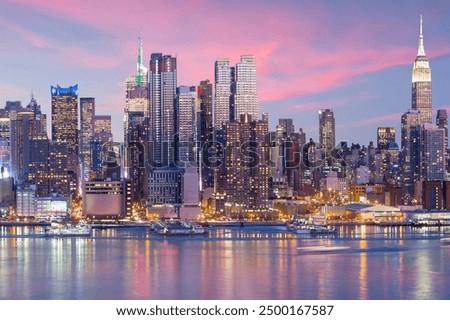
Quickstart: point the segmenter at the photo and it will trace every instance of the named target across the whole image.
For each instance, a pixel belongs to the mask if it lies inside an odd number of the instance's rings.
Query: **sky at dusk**
[[[204,1],[200,0],[130,1],[2,0],[0,4],[0,107],[7,101],[21,100],[24,105],[28,104],[32,90],[44,113],[51,114],[50,85],[66,87],[78,83],[80,97],[96,97],[96,114],[111,114],[113,118],[113,133],[116,141],[123,140],[123,109],[125,105],[125,77],[135,74],[136,68],[138,36],[142,31],[146,66],[153,51],[177,56],[178,74],[178,85],[196,85],[202,80],[209,79],[214,83],[214,61],[220,58],[230,58],[234,65],[242,54],[254,54],[256,58],[260,111],[269,113],[271,130],[275,128],[278,118],[293,118],[296,130],[301,126],[309,138],[318,139],[318,109],[332,108],[335,112],[337,139],[364,144],[376,140],[376,127],[381,126],[394,126],[397,130],[396,142],[400,142],[400,117],[411,105],[411,78],[412,64],[417,54],[420,13],[423,17],[425,50],[432,69],[433,110],[445,108],[450,112],[450,1],[389,1],[298,1]]]

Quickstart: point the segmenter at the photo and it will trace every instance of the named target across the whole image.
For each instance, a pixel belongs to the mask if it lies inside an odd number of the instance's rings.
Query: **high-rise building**
[[[443,181],[445,177],[445,149],[444,145],[445,141],[445,135],[444,130],[432,124],[425,124],[423,130],[423,140],[422,173],[422,177],[427,181]]]
[[[438,111],[437,109],[436,124],[439,128],[440,128],[444,130],[445,136],[445,142],[444,145],[446,150],[448,147],[448,122],[447,111],[444,109],[439,109]]]
[[[68,88],[56,87],[51,86],[52,106],[52,142],[57,143],[66,143],[67,153],[67,175],[71,177],[69,182],[70,186],[70,192],[78,192],[77,184],[78,182],[79,162],[78,151],[79,147],[78,136],[78,85],[74,85]]]
[[[0,166],[2,170],[3,177],[9,176],[10,168],[10,121],[9,112],[5,109],[0,109]]]
[[[151,55],[149,81],[150,89],[150,115],[149,138],[149,150],[148,197],[148,205],[152,208],[162,208],[173,209],[175,214],[179,214],[179,210],[182,200],[183,170],[175,165],[177,153],[176,149],[178,126],[176,106],[177,70],[177,62],[176,58],[169,55],[164,55],[161,53],[154,53]]]
[[[196,114],[198,107],[198,98],[197,91],[195,86],[187,87],[189,86],[181,86],[177,88],[176,102],[178,125],[178,135],[176,153],[178,154],[177,159],[177,164],[183,167],[190,166],[197,167],[197,148],[196,141],[197,139]]]
[[[395,143],[395,128],[391,127],[378,127],[377,132],[377,147],[379,150],[383,150],[388,149],[390,143]]]
[[[268,123],[261,121],[252,121],[251,115],[245,114],[240,117],[240,122],[228,122],[226,125],[226,150],[225,161],[226,159],[225,208],[231,209],[230,214],[244,212],[262,212],[266,210],[268,206],[268,184],[270,168],[266,165],[269,158],[269,141],[267,140],[268,128]],[[243,154],[248,156],[243,158]]]
[[[132,192],[133,200],[140,201],[146,198],[147,194],[147,168],[146,164],[147,158],[146,144],[142,141],[148,141],[148,122],[149,118],[144,116],[144,112],[128,112],[127,135],[125,138],[127,142],[126,147],[127,147],[128,175],[129,179],[133,181]]]
[[[47,196],[50,194],[49,173],[50,175],[49,160],[49,153],[50,143],[46,132],[39,133],[32,135],[29,143],[30,149],[30,158],[28,178],[29,183],[36,186],[36,195],[39,197],[43,196]]]
[[[420,179],[421,149],[421,129],[419,116],[419,112],[416,110],[410,110],[401,116],[401,148],[402,160],[401,160],[403,188],[403,196],[406,203],[410,203],[414,194],[414,183]]]
[[[150,63],[150,73],[149,77],[150,87],[150,127],[149,138],[150,143],[149,158],[151,162],[151,166],[158,167],[162,167],[174,165],[174,141],[176,129],[176,121],[175,102],[177,83],[177,63],[176,58],[169,55],[163,55],[160,53],[152,53]]]
[[[425,53],[422,28],[422,15],[420,18],[420,24],[419,43],[417,56],[413,65],[412,76],[412,109],[420,112],[420,124],[432,123],[432,96],[431,75],[431,71],[428,60]]]
[[[80,151],[82,179],[85,181],[89,180],[91,170],[92,166],[92,141],[94,134],[95,101],[95,98],[88,97],[90,98],[80,98],[80,104],[81,114],[80,118],[81,124],[80,136],[81,134],[80,145]]]
[[[214,133],[213,116],[213,96],[212,85],[208,79],[204,81],[201,81],[198,87],[198,92],[199,108],[197,116],[197,124],[199,148],[200,153],[198,157],[201,179],[200,189],[202,190],[206,188],[212,188],[214,184],[214,173],[209,161],[209,148],[213,146]]]
[[[50,192],[56,192],[62,194],[66,196],[70,194],[70,180],[72,176],[69,176],[67,168],[68,166],[68,151],[67,142],[50,141],[49,150],[49,184]]]
[[[150,106],[148,78],[148,71],[143,62],[143,50],[142,37],[139,36],[136,74],[127,78],[126,95],[126,102],[124,116],[124,131],[123,176],[132,181],[132,197],[134,201],[140,201],[145,199],[147,190],[146,186],[147,178],[147,170],[145,163],[147,154]],[[99,163],[103,163],[112,150],[105,149],[105,143],[111,140],[111,123],[110,119],[99,117],[96,122],[94,147],[96,151],[95,163],[97,173],[99,173]]]
[[[230,59],[218,59],[215,63],[215,81],[214,104],[214,126],[216,130],[222,129],[222,127],[226,122],[234,120],[234,112],[233,103],[232,86],[234,86],[235,78],[235,69],[230,64]]]
[[[31,138],[35,133],[36,122],[34,117],[34,113],[30,110],[24,109],[12,115],[10,123],[10,129],[11,161],[10,159],[11,167],[11,174],[17,183],[19,184],[27,182],[30,165],[30,142]]]
[[[236,65],[236,73],[234,101],[234,116],[235,120],[239,119],[240,115],[249,113],[254,121],[258,119],[258,112],[259,114],[258,105],[256,71],[255,55],[242,55],[240,61]]]
[[[323,109],[319,111],[319,140],[320,144],[324,147],[326,151],[327,157],[330,157],[332,151],[335,146],[335,120],[333,111],[330,109]]]

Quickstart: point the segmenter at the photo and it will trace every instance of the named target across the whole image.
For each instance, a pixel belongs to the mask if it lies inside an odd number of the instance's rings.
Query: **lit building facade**
[[[183,170],[176,165],[177,149],[178,116],[176,100],[177,76],[177,62],[176,58],[169,55],[164,55],[161,53],[151,53],[149,78],[150,96],[150,110],[148,166],[148,188],[147,203],[151,210],[155,210],[158,208],[165,208],[172,211],[179,216],[179,210],[182,203]]]
[[[81,134],[80,145],[80,154],[82,178],[84,180],[89,180],[91,170],[92,166],[92,147],[91,145],[93,137],[94,129],[95,103],[95,98],[80,98],[80,104],[81,114],[80,118],[81,124],[80,136]]]
[[[49,196],[42,197],[38,197],[35,199],[36,205],[36,214],[35,218],[42,220],[57,220],[64,219],[67,217],[69,210],[69,202],[67,197],[54,193]]]
[[[388,149],[390,143],[395,143],[395,128],[391,127],[378,127],[377,130],[377,148],[380,150],[384,149]]]
[[[414,190],[414,183],[420,178],[421,158],[421,134],[422,130],[420,124],[419,112],[416,110],[410,110],[401,116],[401,152],[402,156],[401,161],[402,172],[401,174],[402,178],[403,196],[406,203],[411,203],[413,197],[415,193]]]
[[[336,140],[335,131],[335,120],[333,111],[330,109],[323,109],[319,111],[319,140],[320,144],[324,147],[326,151],[327,157],[330,157],[332,151],[335,146],[335,138]]]
[[[177,162],[181,167],[192,166],[197,167],[197,128],[196,113],[198,109],[198,98],[197,91],[195,86],[187,87],[189,86],[181,86],[177,88],[176,103],[178,124],[177,145],[176,149],[177,157]]]
[[[13,114],[10,123],[10,137],[11,173],[17,183],[23,183],[27,181],[30,164],[30,142],[31,138],[35,132],[34,128],[36,127],[34,116],[34,113],[30,110],[24,110]]]
[[[150,63],[150,73],[149,77],[150,87],[150,130],[149,134],[150,148],[150,156],[151,165],[157,167],[162,167],[174,165],[174,140],[176,129],[176,122],[175,102],[177,83],[177,63],[176,58],[169,55],[163,55],[160,53],[152,53]]]
[[[440,128],[444,130],[445,137],[445,141],[444,145],[447,150],[448,146],[448,120],[447,111],[444,109],[439,109],[438,111],[437,109],[436,124],[439,128]]]
[[[5,109],[0,109],[0,167],[1,165],[3,175],[9,175],[10,169],[10,122],[9,111]]]
[[[70,192],[74,193],[78,191],[77,187],[79,170],[79,151],[78,128],[78,85],[74,85],[68,88],[56,87],[51,86],[52,122],[52,142],[61,143],[65,143],[67,150],[66,149],[67,165],[66,170],[69,177]]]
[[[236,65],[236,72],[234,102],[234,119],[238,120],[241,114],[250,114],[253,120],[257,120],[259,111],[258,106],[257,86],[256,77],[256,64],[254,55],[242,55],[240,61]]]
[[[30,140],[30,160],[28,176],[28,182],[36,186],[36,195],[39,197],[43,196],[47,196],[50,192],[49,176],[50,172],[49,163],[49,155],[50,143],[47,136],[47,133],[41,132],[43,133],[37,133],[32,136]]]
[[[16,215],[21,218],[31,218],[35,216],[36,212],[36,203],[35,201],[36,197],[36,193],[35,186],[31,186],[26,188],[18,187],[16,194]]]
[[[214,136],[213,111],[213,94],[212,85],[208,79],[204,81],[201,81],[198,87],[198,91],[199,109],[197,115],[197,131],[198,129],[197,140],[199,143],[199,154],[198,159],[200,171],[201,179],[200,189],[202,190],[206,188],[212,188],[214,184],[214,172],[209,162],[209,148],[213,146]]]
[[[49,184],[50,192],[62,193],[65,197],[70,195],[70,178],[67,167],[68,167],[68,148],[66,142],[57,142],[51,141],[49,148]]]
[[[225,188],[225,212],[229,208],[231,214],[234,212],[264,212],[268,207],[268,181],[270,172],[270,168],[267,164],[270,156],[269,149],[270,144],[267,140],[268,128],[268,123],[261,121],[252,121],[251,116],[247,114],[241,116],[239,122],[228,122],[226,125],[226,148],[225,161],[226,171],[225,175],[226,179]]]
[[[216,130],[222,129],[222,127],[226,122],[234,120],[234,98],[232,94],[235,78],[235,68],[230,65],[230,59],[218,59],[215,63],[215,80],[214,103],[214,126]]]
[[[139,183],[143,181],[142,179],[138,180],[141,175],[145,176],[145,172],[140,172],[146,168],[136,169],[136,152],[142,152],[141,158],[147,153],[146,148],[148,141],[148,125],[150,109],[149,87],[148,80],[148,70],[144,65],[142,37],[140,35],[138,45],[138,52],[136,74],[127,78],[126,85],[126,97],[124,115],[124,141],[123,164],[123,176]],[[94,146],[97,151],[99,146],[106,142],[108,131],[111,132],[110,128],[111,124],[106,118],[98,118],[95,127],[95,137]],[[140,200],[145,192],[141,191],[132,195],[134,199]],[[136,134],[137,130],[141,134]],[[112,135],[108,138],[112,140]],[[99,158],[97,152],[97,160]]]
[[[423,130],[423,142],[422,171],[422,177],[427,181],[443,181],[445,178],[445,134],[444,130],[432,124],[425,124]]]

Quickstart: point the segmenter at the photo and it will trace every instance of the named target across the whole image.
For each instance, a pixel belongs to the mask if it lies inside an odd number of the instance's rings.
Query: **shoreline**
[[[392,227],[414,227],[418,228],[423,227],[445,227],[450,226],[450,223],[435,223],[431,224],[427,223],[399,222],[378,222],[368,221],[364,222],[346,221],[330,221],[327,225],[336,227],[343,226],[369,226]],[[274,221],[265,222],[239,221],[228,221],[224,222],[204,222],[198,223],[204,227],[276,227],[285,226],[286,222]],[[114,223],[113,221],[110,223],[92,223],[92,228],[104,229],[115,228],[135,228],[139,227],[144,228],[150,227],[152,222],[144,223]],[[37,226],[46,227],[51,225],[51,222],[45,222],[31,221],[27,222],[21,221],[0,221],[0,226],[12,227],[25,226]]]

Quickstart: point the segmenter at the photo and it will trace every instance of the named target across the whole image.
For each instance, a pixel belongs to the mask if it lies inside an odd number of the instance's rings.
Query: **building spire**
[[[418,52],[417,56],[426,56],[424,47],[423,34],[422,17],[422,15],[420,15],[420,25],[419,42]]]
[[[138,38],[138,50],[137,69],[137,73],[135,79],[137,85],[140,86],[142,83],[148,81],[144,78],[147,76],[147,69],[143,64],[143,49],[142,32],[141,32]]]

